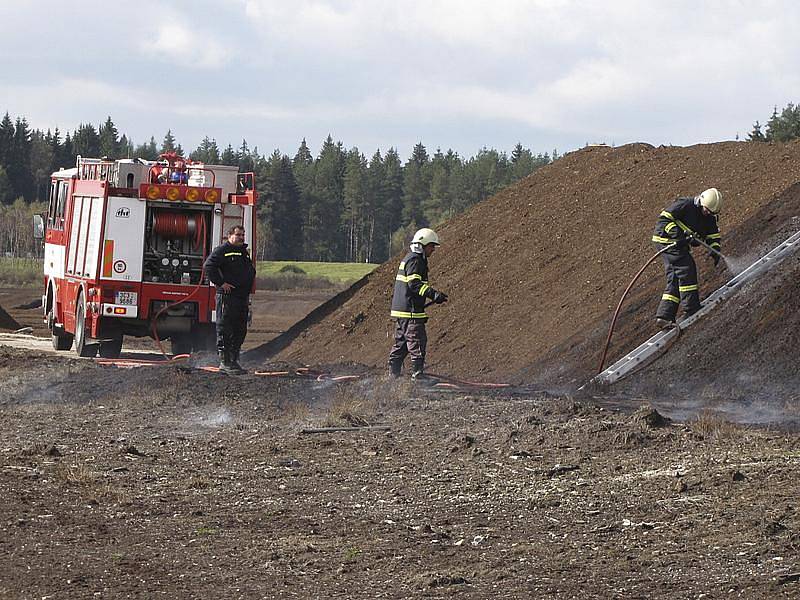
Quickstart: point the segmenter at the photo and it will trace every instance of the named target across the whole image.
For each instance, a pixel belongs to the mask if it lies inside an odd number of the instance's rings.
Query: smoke
[[[214,409],[210,409],[188,420],[190,424],[210,428],[217,428],[229,424],[232,420],[232,416],[229,410],[224,407]]]

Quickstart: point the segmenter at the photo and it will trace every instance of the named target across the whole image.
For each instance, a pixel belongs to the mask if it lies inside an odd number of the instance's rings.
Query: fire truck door
[[[102,225],[102,219],[104,199],[99,197],[75,196],[72,216],[68,259],[66,269],[66,274],[78,277],[96,277],[100,233]]]
[[[102,278],[123,281],[140,282],[142,278],[142,265],[144,248],[144,236],[146,209],[146,203],[134,198],[118,197],[110,197],[107,208],[105,238],[103,242],[103,257],[101,274]]]

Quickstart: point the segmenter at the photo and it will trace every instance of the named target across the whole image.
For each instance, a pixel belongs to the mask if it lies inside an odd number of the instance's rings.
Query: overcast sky
[[[108,116],[138,144],[171,129],[188,154],[205,135],[238,147],[243,137],[263,154],[277,148],[292,156],[304,136],[315,154],[328,133],[348,147],[357,146],[366,156],[394,145],[405,159],[416,142],[473,156],[483,146],[509,151],[518,141],[535,152],[568,151],[592,143],[624,144],[630,142],[687,145],[746,137],[755,120],[767,121],[773,108],[800,102],[800,3],[793,1],[607,0],[603,1],[531,0],[350,0],[168,0],[127,2],[84,0],[0,0],[0,111],[27,117],[33,128],[71,130],[82,122],[98,123]]]

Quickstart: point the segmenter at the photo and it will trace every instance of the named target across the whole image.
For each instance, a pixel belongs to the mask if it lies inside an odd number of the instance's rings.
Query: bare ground
[[[433,276],[452,297],[431,323],[433,370],[466,377],[507,378],[520,386],[492,392],[471,386],[443,389],[384,378],[379,369],[388,346],[384,331],[393,264],[381,266],[360,288],[273,347],[285,351],[257,368],[295,372],[306,360],[331,373],[360,375],[355,382],[249,375],[231,379],[180,364],[124,370],[26,349],[0,347],[0,559],[0,597],[462,598],[651,598],[794,598],[800,596],[800,523],[796,501],[800,443],[797,427],[797,260],[788,261],[769,279],[723,306],[657,362],[605,396],[576,398],[570,391],[592,374],[613,304],[635,270],[653,252],[646,241],[655,214],[675,195],[717,184],[731,202],[723,222],[724,248],[744,263],[796,226],[800,192],[794,184],[800,145],[749,145],[732,143],[679,149],[638,145],[576,152],[459,218],[442,231],[452,241],[436,255]],[[651,273],[630,300],[612,350],[619,354],[649,336],[661,273]],[[261,305],[247,343],[261,347],[323,300],[298,297]],[[700,263],[704,296],[729,276]],[[0,295],[0,302],[21,325],[35,318]],[[781,415],[771,428],[732,424],[722,413],[751,422],[772,422],[776,409]],[[356,428],[346,432],[307,434],[304,429],[329,426]]]
[[[800,449],[798,435],[732,425],[709,414],[681,425],[662,421],[648,408],[630,414],[537,393],[444,393],[372,376],[342,384],[249,375],[234,379],[172,366],[121,370],[3,347],[0,351],[2,442],[0,449],[0,554],[3,560],[0,594],[5,597],[210,597],[251,598],[566,597],[798,597],[800,525],[795,495]],[[392,429],[313,435],[300,433],[304,427],[383,424]]]

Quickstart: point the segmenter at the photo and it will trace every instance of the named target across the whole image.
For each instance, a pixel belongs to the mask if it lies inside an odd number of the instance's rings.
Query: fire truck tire
[[[99,352],[100,357],[114,359],[120,356],[123,344],[123,337],[121,337],[110,340],[105,340],[100,343]]]
[[[192,350],[196,352],[216,352],[216,330],[214,325],[206,325],[198,324],[192,331]]]
[[[60,335],[52,334],[52,342],[53,348],[57,351],[66,351],[71,349],[74,340],[74,336],[70,334]]]
[[[52,308],[47,312],[47,320],[48,328],[50,328],[52,333],[51,337],[53,348],[57,351],[66,351],[71,349],[75,337],[72,334],[66,333],[59,335],[54,332],[55,324],[55,317]]]
[[[75,342],[75,348],[76,352],[79,356],[92,358],[97,355],[99,343],[88,343],[85,328],[85,304],[82,294],[78,300],[76,311]]]
[[[171,344],[171,351],[173,355],[186,354],[191,354],[192,348],[191,337],[187,335],[173,335],[170,340]]]

